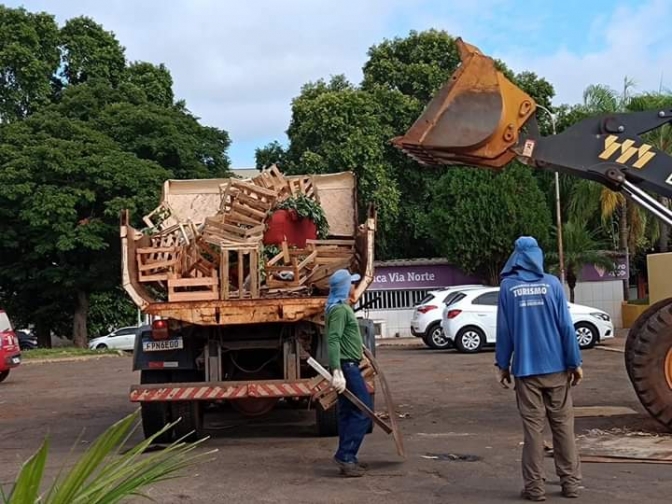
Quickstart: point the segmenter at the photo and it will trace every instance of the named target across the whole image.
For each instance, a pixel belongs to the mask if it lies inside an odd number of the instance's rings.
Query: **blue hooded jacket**
[[[517,377],[541,375],[566,371],[580,366],[582,362],[580,352],[563,287],[556,277],[543,272],[543,253],[533,237],[519,237],[515,243],[515,249],[502,271],[497,314],[496,363],[500,369],[508,369],[513,356],[512,374]]]
[[[329,278],[329,295],[326,303],[325,312],[328,313],[331,308],[339,304],[345,303],[348,301],[352,283],[361,279],[360,275],[356,274],[351,274],[348,270],[342,269],[337,271]]]

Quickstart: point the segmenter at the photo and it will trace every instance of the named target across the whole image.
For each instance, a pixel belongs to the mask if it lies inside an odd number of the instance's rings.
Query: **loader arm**
[[[476,166],[499,170],[515,159],[534,167],[556,171],[597,182],[624,194],[672,226],[672,211],[649,195],[647,190],[672,199],[672,157],[644,141],[641,136],[650,131],[672,122],[672,110],[657,110],[629,113],[605,114],[587,118],[556,135],[544,137],[540,135],[535,116],[536,104],[531,97],[518,88],[496,69],[494,61],[469,44],[457,39],[462,65],[430,102],[423,113],[405,134],[392,140],[394,145],[422,164]]]

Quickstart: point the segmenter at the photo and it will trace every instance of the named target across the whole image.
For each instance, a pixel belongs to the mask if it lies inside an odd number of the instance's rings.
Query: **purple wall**
[[[613,259],[616,264],[616,269],[612,272],[607,271],[603,268],[593,265],[585,265],[579,277],[579,281],[591,282],[621,280],[629,278],[629,266],[625,256],[620,256]]]
[[[374,280],[369,289],[376,290],[415,289],[432,289],[464,284],[481,284],[482,281],[474,277],[466,275],[457,268],[449,265],[438,265],[414,266],[383,266],[375,268]]]
[[[369,290],[426,289],[432,289],[467,284],[482,284],[484,281],[474,276],[464,274],[460,269],[449,265],[414,265],[412,266],[380,266],[375,268],[373,283],[369,286]],[[578,281],[590,282],[610,281],[628,278],[629,274],[628,264],[624,256],[615,258],[617,269],[611,273],[593,265],[585,265]]]

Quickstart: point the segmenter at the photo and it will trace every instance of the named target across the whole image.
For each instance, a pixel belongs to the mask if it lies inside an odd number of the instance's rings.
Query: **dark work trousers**
[[[522,458],[522,471],[526,491],[531,495],[544,495],[544,455],[543,432],[546,418],[548,419],[553,438],[553,450],[557,475],[559,476],[562,486],[571,489],[577,488],[581,480],[579,459],[575,442],[573,405],[569,373],[563,372],[515,379],[515,387],[518,406],[522,419],[524,434],[524,444]]]
[[[367,431],[370,429],[372,421],[348,399],[339,393],[338,400],[338,418],[339,446],[334,458],[345,463],[358,463],[357,454]],[[341,366],[346,382],[346,388],[371,409],[373,409],[372,399],[359,368],[359,363],[352,361],[342,361]]]

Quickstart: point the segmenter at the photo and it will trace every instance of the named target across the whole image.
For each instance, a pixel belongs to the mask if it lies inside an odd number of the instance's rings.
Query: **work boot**
[[[547,501],[546,500],[546,496],[543,494],[531,493],[524,489],[521,493],[521,497],[526,500],[537,502]]]
[[[562,489],[561,493],[563,497],[568,498],[578,498],[579,496],[579,488],[577,485],[573,485],[565,484],[567,485],[562,485]]]
[[[352,463],[347,463],[334,458],[335,463],[339,466],[340,470],[340,475],[346,477],[354,478],[355,477],[361,477],[366,473],[365,468],[358,463],[350,462]]]

